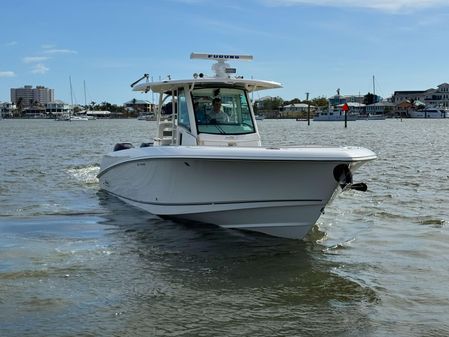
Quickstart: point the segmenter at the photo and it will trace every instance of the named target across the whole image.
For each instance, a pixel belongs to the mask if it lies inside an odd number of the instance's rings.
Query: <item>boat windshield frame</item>
[[[196,87],[191,91],[191,97],[194,113],[197,133],[224,135],[239,135],[252,134],[257,132],[248,94],[247,90],[240,88],[219,86],[215,85],[216,86]],[[214,113],[214,101],[219,112]]]

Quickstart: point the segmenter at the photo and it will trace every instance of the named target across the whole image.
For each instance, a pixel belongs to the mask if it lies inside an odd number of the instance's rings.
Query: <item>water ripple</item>
[[[447,307],[449,290],[447,283],[449,236],[448,226],[449,182],[447,150],[449,146],[447,132],[449,120],[433,121],[394,120],[350,123],[346,129],[339,123],[307,123],[285,120],[266,120],[258,124],[265,146],[303,144],[353,145],[367,147],[378,153],[379,159],[364,166],[354,174],[354,180],[367,182],[368,192],[349,191],[339,195],[329,206],[304,241],[284,240],[202,225],[189,225],[163,220],[128,206],[98,191],[97,173],[102,155],[113,148],[115,143],[127,141],[137,144],[148,141],[156,123],[127,120],[92,121],[85,124],[14,120],[0,123],[0,131],[4,140],[1,166],[0,185],[0,316],[1,334],[7,336],[219,336],[335,336],[417,336],[426,335],[445,336],[449,334]]]

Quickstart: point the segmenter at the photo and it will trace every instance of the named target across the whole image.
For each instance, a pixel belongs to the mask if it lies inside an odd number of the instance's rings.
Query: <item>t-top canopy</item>
[[[215,76],[207,77],[202,74],[194,74],[192,79],[180,80],[168,80],[156,82],[148,82],[149,75],[145,74],[143,77],[132,84],[133,90],[145,92],[151,91],[160,93],[178,89],[187,86],[191,88],[198,86],[234,87],[246,90],[250,92],[267,89],[282,88],[281,84],[276,82],[250,79],[244,79],[243,76],[229,76],[236,72],[235,68],[230,68],[225,61],[236,60],[252,60],[253,56],[249,55],[229,54],[205,53],[191,53],[190,59],[199,59],[212,60],[217,62],[212,66],[212,70],[215,72]],[[136,85],[140,81],[146,77],[147,82]]]
[[[197,78],[199,79],[176,80],[170,80],[159,82],[148,82],[133,86],[133,91],[149,92],[150,90],[157,93],[167,92],[168,91],[177,89],[186,86],[190,87],[205,86],[229,87],[230,86],[247,90],[249,92],[270,89],[282,88],[282,84],[271,81],[241,79],[219,78]]]

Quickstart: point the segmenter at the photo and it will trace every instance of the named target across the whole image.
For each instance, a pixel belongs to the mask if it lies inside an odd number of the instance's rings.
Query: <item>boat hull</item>
[[[408,113],[410,118],[418,118],[423,119],[421,118],[434,119],[440,119],[448,117],[447,115],[448,115],[446,111],[444,110],[430,109],[432,110],[413,111],[409,111]]]
[[[370,150],[364,158],[355,159],[341,153],[340,157],[328,158],[305,155],[307,150],[290,151],[286,154],[272,149],[252,149],[237,156],[227,149],[214,155],[208,156],[209,151],[183,151],[181,146],[178,150],[168,147],[171,153],[162,154],[150,149],[138,151],[129,150],[119,151],[121,156],[111,155],[105,160],[99,175],[100,187],[130,204],[156,215],[214,224],[222,227],[254,231],[281,237],[299,239],[303,238],[315,223],[338,187],[338,183],[334,175],[335,167],[343,164],[353,169],[366,160],[374,159],[375,155]],[[131,152],[132,156],[122,156],[127,152]]]

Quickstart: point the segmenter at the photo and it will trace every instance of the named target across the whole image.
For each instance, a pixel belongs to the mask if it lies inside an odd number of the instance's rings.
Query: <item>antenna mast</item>
[[[73,94],[72,85],[71,76],[69,76],[70,89],[71,103],[72,109],[73,107]]]
[[[253,56],[249,55],[241,55],[221,54],[217,54],[209,53],[211,54],[199,53],[191,53],[190,59],[199,59],[214,60],[218,62],[212,65],[212,69],[215,73],[215,77],[224,78],[229,77],[229,74],[236,74],[236,68],[230,68],[229,64],[224,62],[231,60],[244,60],[248,61],[253,60]]]

